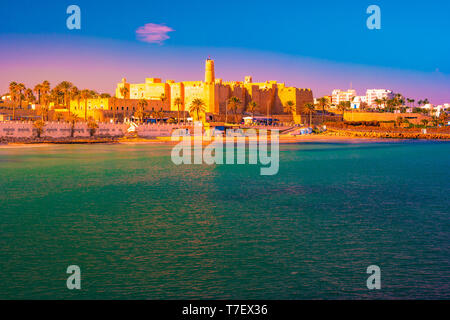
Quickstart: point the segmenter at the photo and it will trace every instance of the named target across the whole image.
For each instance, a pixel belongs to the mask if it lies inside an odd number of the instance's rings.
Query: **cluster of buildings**
[[[108,121],[113,118],[120,121],[132,118],[139,109],[158,118],[162,116],[176,116],[180,111],[185,118],[194,100],[199,99],[203,102],[205,112],[201,114],[205,121],[223,121],[234,113],[240,115],[248,114],[266,116],[289,117],[289,122],[294,115],[294,121],[301,120],[300,116],[304,111],[305,104],[318,102],[313,96],[311,89],[290,87],[276,81],[254,82],[251,76],[245,76],[244,81],[224,81],[220,78],[216,78],[214,60],[208,58],[205,62],[205,75],[203,81],[185,81],[177,82],[173,80],[164,81],[160,78],[146,78],[143,83],[129,83],[125,77],[117,84],[114,97],[100,97],[84,99],[77,98],[69,101],[70,112],[80,118],[91,118],[102,121]],[[350,102],[351,109],[358,109],[362,106],[371,107],[379,106],[380,102],[395,98],[393,91],[386,89],[367,89],[365,95],[357,95],[356,89],[345,90],[335,89],[328,98],[332,106],[337,106],[342,102]],[[449,104],[435,106],[427,104],[420,107],[432,110],[437,117],[443,111],[449,112]],[[21,119],[32,119],[37,116],[31,113],[36,110],[34,103],[28,110],[17,111]],[[230,97],[236,97],[240,101],[237,110],[230,111],[229,107]],[[7,94],[0,97],[0,109],[11,103],[11,97]],[[56,115],[67,113],[67,108],[62,106],[50,110]],[[293,111],[285,110],[289,100],[294,107]],[[255,103],[256,107],[248,110],[249,102]],[[6,113],[5,118],[11,117]]]
[[[332,105],[338,105],[342,102],[351,101],[351,108],[356,109],[360,108],[361,104],[366,103],[369,107],[373,107],[377,106],[376,101],[385,99],[389,100],[394,98],[395,94],[391,90],[383,89],[368,89],[365,95],[361,96],[357,96],[356,90],[352,89],[345,91],[338,89],[332,91],[330,99]]]
[[[98,119],[98,113],[109,114],[114,113],[126,116],[131,114],[137,110],[139,101],[143,99],[147,102],[144,109],[145,112],[160,111],[166,112],[189,111],[189,107],[195,99],[200,99],[204,102],[206,114],[210,120],[230,112],[227,107],[227,101],[233,96],[238,98],[241,102],[237,110],[237,114],[243,114],[250,102],[255,102],[257,107],[252,113],[266,115],[275,115],[290,114],[284,111],[285,102],[292,101],[296,108],[293,114],[299,114],[306,103],[314,103],[313,94],[310,88],[302,88],[290,87],[276,81],[254,82],[251,76],[246,76],[244,81],[235,81],[227,82],[215,77],[214,61],[208,58],[205,63],[205,76],[204,81],[188,81],[176,82],[172,80],[163,81],[159,78],[147,78],[144,83],[129,83],[125,78],[116,86],[115,97],[100,99],[87,99],[87,101],[71,100],[70,105],[71,112],[80,117],[91,116]]]
[[[357,96],[356,90],[352,89],[345,91],[338,89],[332,90],[332,95],[328,97],[332,105],[336,106],[343,102],[350,102],[351,109],[359,109],[364,102],[368,107],[378,107],[377,100],[382,101],[389,100],[395,98],[395,94],[391,90],[383,89],[368,89],[365,95],[361,96]],[[450,104],[434,105],[430,103],[422,105],[416,107],[423,109],[429,110],[431,115],[439,116],[443,112],[448,112],[450,109]],[[408,113],[413,112],[413,107],[406,108]],[[381,107],[384,106],[382,102]]]

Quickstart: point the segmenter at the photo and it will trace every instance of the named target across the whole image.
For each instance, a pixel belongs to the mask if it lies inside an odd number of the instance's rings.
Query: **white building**
[[[332,91],[332,100],[331,102],[332,104],[337,106],[341,102],[352,101],[353,99],[356,95],[356,90],[350,89],[346,91],[341,91],[340,89],[336,89]]]
[[[368,89],[366,92],[366,103],[370,106],[376,106],[375,100],[380,99],[378,100],[383,100],[384,98],[389,99],[393,99],[395,95],[394,94],[391,90],[383,89]]]

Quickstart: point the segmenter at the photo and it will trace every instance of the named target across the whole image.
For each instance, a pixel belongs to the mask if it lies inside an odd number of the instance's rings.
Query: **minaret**
[[[205,82],[208,83],[214,83],[215,81],[214,64],[214,60],[212,60],[208,57],[205,64]]]

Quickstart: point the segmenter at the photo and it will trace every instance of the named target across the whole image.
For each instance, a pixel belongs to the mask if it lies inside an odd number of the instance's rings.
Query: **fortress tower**
[[[205,72],[204,95],[206,108],[206,112],[213,113],[218,113],[218,102],[216,105],[215,92],[215,87],[216,89],[215,80],[214,65],[214,61],[208,58],[205,63]]]
[[[208,83],[214,83],[215,81],[214,62],[214,60],[212,60],[209,58],[208,58],[205,63],[205,82]]]

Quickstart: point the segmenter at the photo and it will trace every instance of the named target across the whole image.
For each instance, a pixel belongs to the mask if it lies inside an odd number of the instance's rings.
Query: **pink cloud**
[[[175,31],[171,28],[167,26],[158,24],[148,23],[143,26],[139,27],[136,31],[137,39],[144,42],[162,44],[166,40],[170,38],[167,33]]]

